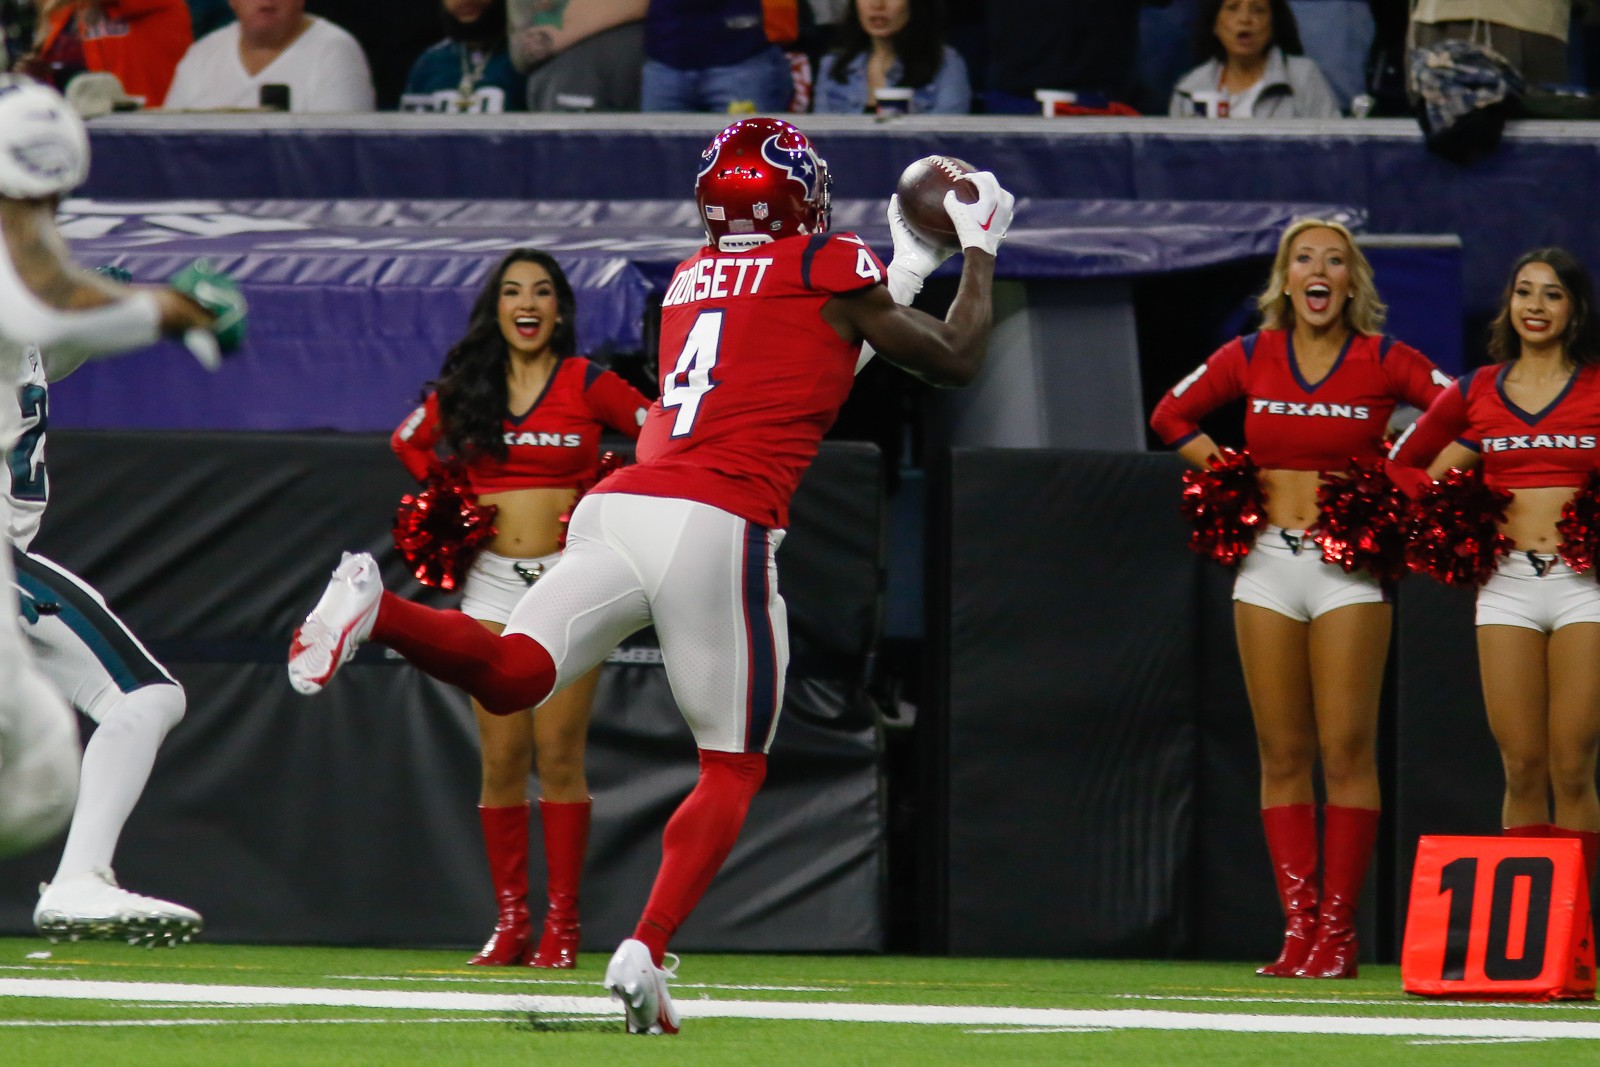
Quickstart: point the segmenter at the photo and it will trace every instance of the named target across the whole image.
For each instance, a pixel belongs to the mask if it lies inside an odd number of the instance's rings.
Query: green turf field
[[[41,940],[0,938],[0,1063],[8,1067],[117,1065],[502,1065],[526,1063],[752,1065],[1134,1064],[1429,1065],[1600,1063],[1600,1006],[1425,1001],[1401,994],[1396,967],[1376,967],[1348,983],[1258,979],[1246,964],[1159,962],[692,955],[683,960],[673,990],[684,1019],[677,1037],[630,1037],[598,984],[606,956],[587,953],[575,972],[467,968],[462,952],[194,945],[150,951],[114,943],[50,944]]]

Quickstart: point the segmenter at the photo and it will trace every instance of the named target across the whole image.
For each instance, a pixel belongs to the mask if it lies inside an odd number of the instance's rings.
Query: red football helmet
[[[805,135],[791,124],[777,119],[758,117],[736,121],[714,138],[702,154],[702,161],[696,182],[696,200],[709,242],[720,246],[723,238],[743,239],[738,244],[759,236],[774,238],[823,232],[828,226],[831,179],[826,162],[818,155]]]

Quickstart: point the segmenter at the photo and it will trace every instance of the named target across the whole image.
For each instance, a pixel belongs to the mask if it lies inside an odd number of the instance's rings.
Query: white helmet
[[[63,194],[79,186],[87,177],[89,157],[88,136],[82,121],[56,90],[26,77],[0,74],[0,196],[15,199],[43,199]]]

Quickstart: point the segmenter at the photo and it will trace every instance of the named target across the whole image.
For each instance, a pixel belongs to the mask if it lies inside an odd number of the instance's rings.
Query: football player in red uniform
[[[974,204],[945,201],[965,253],[960,285],[944,321],[904,307],[889,292],[906,300],[946,255],[913,235],[890,202],[896,255],[888,270],[859,236],[828,233],[828,166],[798,129],[778,120],[753,117],[728,126],[705,150],[695,189],[708,244],[678,267],[662,304],[661,399],[651,407],[638,447],[638,463],[608,477],[575,508],[564,557],[519,603],[499,638],[461,614],[428,610],[384,592],[371,557],[348,554],[290,648],[289,674],[298,692],[316,693],[364,639],[384,642],[433,676],[466,687],[493,714],[535,705],[595,667],[623,637],[654,624],[672,689],[699,747],[700,780],[666,825],[661,866],[639,924],[609,960],[604,984],[622,1001],[630,1032],[675,1033],[679,1022],[666,987],[665,948],[730,852],[764,772],[781,705],[788,653],[784,602],[778,592],[775,558],[793,491],[850,388],[866,343],[891,362],[937,385],[965,385],[982,367],[991,323],[994,256],[1011,220],[1012,198],[987,171],[970,176],[981,195]]]
[[[1368,262],[1343,225],[1312,219],[1289,226],[1281,239],[1266,290],[1259,299],[1262,331],[1230,342],[1163,396],[1150,421],[1158,434],[1191,464],[1203,468],[1220,452],[1198,420],[1227,401],[1244,398],[1247,448],[1260,469],[1269,523],[1240,567],[1233,592],[1236,635],[1260,748],[1262,817],[1287,925],[1282,953],[1258,972],[1270,976],[1351,977],[1357,969],[1354,911],[1376,837],[1380,798],[1376,760],[1377,718],[1393,613],[1384,589],[1374,576],[1324,564],[1311,532],[1318,522],[1318,489],[1326,472],[1345,471],[1352,460],[1382,460],[1384,432],[1397,402],[1425,408],[1450,381],[1415,349],[1380,334],[1384,310]],[[1326,792],[1320,900],[1313,769],[1320,756]]]
[[[1509,835],[1578,837],[1592,874],[1600,843],[1600,807],[1595,776],[1600,737],[1600,590],[1592,574],[1578,574],[1556,555],[1562,509],[1600,461],[1600,338],[1591,278],[1582,264],[1561,248],[1544,248],[1527,253],[1517,262],[1489,338],[1494,365],[1478,368],[1443,393],[1397,444],[1394,459],[1438,477],[1451,468],[1481,467],[1485,483],[1513,494],[1501,530],[1515,545],[1477,594],[1476,619],[1480,671],[1489,723],[1502,755],[1506,783],[1501,822]]]
[[[650,402],[617,375],[576,355],[575,294],[559,264],[545,252],[519,248],[502,259],[475,300],[464,337],[450,350],[433,390],[395,432],[390,445],[419,482],[429,477],[441,442],[466,461],[470,484],[482,504],[497,506],[495,539],[475,556],[463,585],[462,611],[498,635],[519,599],[558,559],[563,520],[581,487],[592,484],[597,474],[600,430],[608,426],[636,439]],[[546,701],[536,720],[529,708],[507,715],[491,715],[474,701],[482,766],[479,812],[500,914],[494,932],[470,964],[574,967],[580,935],[578,901],[592,807],[583,767],[589,712],[598,678],[598,667]],[[530,807],[526,786],[536,758],[540,790],[539,807],[546,862],[548,904],[537,949],[533,943],[528,905],[527,865]]]

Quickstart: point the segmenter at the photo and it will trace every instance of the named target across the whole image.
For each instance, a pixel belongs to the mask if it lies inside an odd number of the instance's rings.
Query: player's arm
[[[961,386],[970,383],[982,368],[992,324],[992,291],[996,252],[1010,224],[1014,199],[988,171],[968,175],[981,194],[975,203],[963,204],[950,192],[945,202],[963,249],[963,269],[957,292],[943,321],[895,302],[916,295],[902,284],[895,285],[896,292],[877,286],[833,298],[822,312],[842,335],[864,338],[863,363],[869,347],[890,362],[934,385]],[[908,238],[915,239],[899,216],[898,203],[891,200],[890,219],[896,252],[888,272],[892,283],[908,258]],[[917,262],[916,285],[945,257],[930,248]]]
[[[236,286],[225,276],[197,265],[179,274],[171,286],[129,286],[76,266],[55,227],[51,207],[34,203],[0,202],[0,231],[8,254],[0,259],[0,297],[6,309],[0,333],[17,342],[36,344],[71,368],[89,359],[106,357],[146,346],[163,334],[186,335],[193,331],[212,332],[223,349],[235,348],[243,339],[245,306]]]

